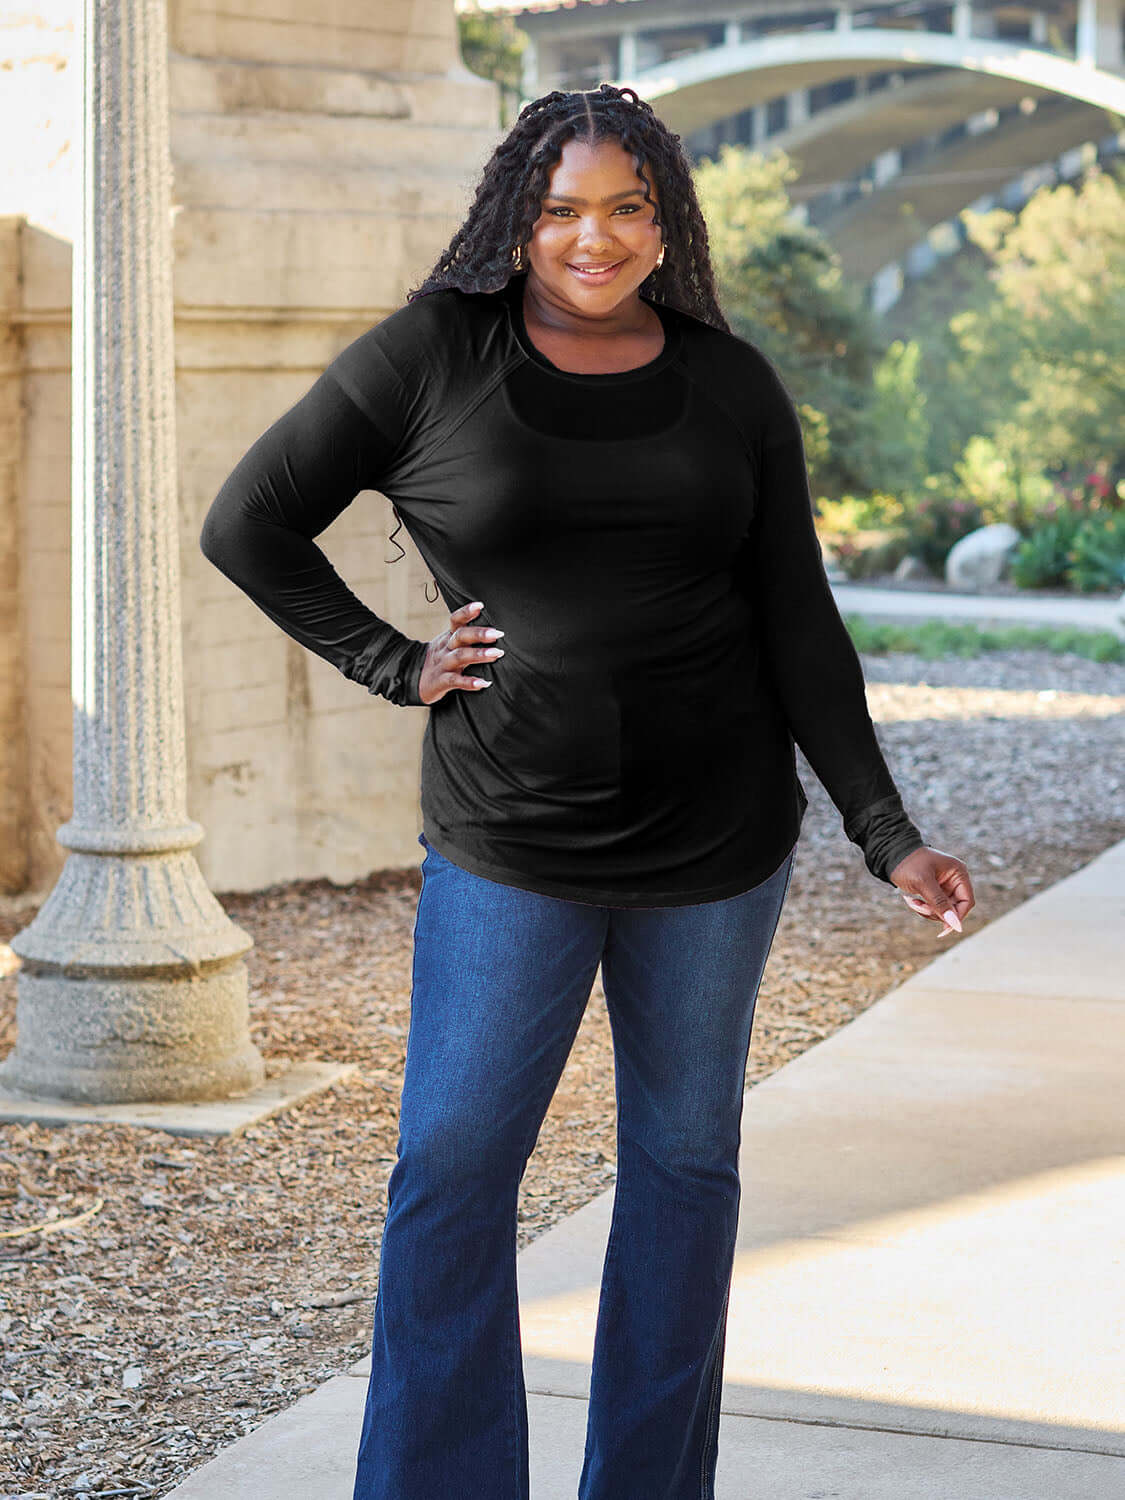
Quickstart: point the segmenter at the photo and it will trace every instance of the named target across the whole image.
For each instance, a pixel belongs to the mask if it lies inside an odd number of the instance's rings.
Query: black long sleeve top
[[[496,293],[435,292],[406,305],[355,339],[243,456],[212,503],[199,540],[203,553],[287,633],[369,691],[403,707],[423,705],[417,688],[426,648],[375,614],[353,594],[314,539],[365,489],[388,496],[451,611],[475,599],[485,604],[474,623],[502,628],[504,657],[466,669],[492,683],[487,689],[451,691],[429,707],[422,744],[421,803],[425,838],[455,864],[498,882],[568,899],[623,906],[677,905],[723,898],[748,890],[774,872],[796,841],[808,801],[794,764],[796,741],[837,808],[870,873],[881,880],[924,839],[905,812],[868,712],[860,661],[832,596],[816,535],[799,416],[776,367],[753,343],[654,301],[666,335],[661,353],[637,369],[603,375],[563,372],[530,342],[522,313],[523,274]]]

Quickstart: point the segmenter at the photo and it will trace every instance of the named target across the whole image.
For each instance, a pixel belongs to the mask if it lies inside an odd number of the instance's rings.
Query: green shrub
[[[1079,524],[1071,546],[1069,564],[1065,575],[1067,583],[1079,591],[1115,590],[1125,588],[1125,510],[1088,516]]]
[[[982,629],[974,624],[935,619],[912,625],[878,621],[862,615],[845,614],[844,622],[858,651],[873,654],[900,651],[915,652],[927,660],[947,656],[975,656],[986,650],[1043,649],[1055,652],[1067,652],[1100,662],[1125,662],[1125,642],[1109,631],[1090,631],[1075,627],[1012,626],[995,629]]]
[[[1072,549],[1084,519],[1075,511],[1067,510],[1040,522],[1015,548],[1010,561],[1010,575],[1018,586],[1026,588],[1045,588],[1066,585]]]
[[[1044,516],[1014,550],[1010,574],[1020,587],[1066,586],[1085,592],[1125,588],[1125,509],[1119,508],[1116,492],[1106,484],[1096,484],[1099,476],[1091,474],[1078,486],[1059,485],[1060,499],[1046,508]]]
[[[956,491],[956,481],[945,475],[934,475],[926,478],[923,495],[904,498],[900,526],[905,542],[904,552],[916,556],[935,574],[942,575],[948,552],[958,540],[984,524],[980,506],[975,500],[961,498],[950,500],[945,497],[951,489]]]

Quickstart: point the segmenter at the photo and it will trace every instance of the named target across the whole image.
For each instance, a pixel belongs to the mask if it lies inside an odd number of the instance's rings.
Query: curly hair
[[[473,292],[497,291],[507,284],[514,270],[513,253],[524,249],[541,214],[541,204],[565,141],[576,138],[591,143],[614,138],[631,153],[667,248],[663,265],[651,273],[639,287],[651,300],[677,308],[725,331],[731,331],[718,303],[710,257],[707,227],[695,191],[691,167],[679,140],[632,88],[603,83],[595,92],[552,91],[526,105],[487,163],[465,219],[423,282],[408,293],[407,301],[448,287]],[[659,205],[650,194],[656,186]]]

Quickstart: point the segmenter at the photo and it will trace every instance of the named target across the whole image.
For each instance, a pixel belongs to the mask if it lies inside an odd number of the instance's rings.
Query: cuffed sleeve
[[[763,655],[795,740],[842,817],[846,836],[862,850],[867,869],[877,878],[890,884],[890,872],[903,856],[926,842],[903,808],[901,798],[881,750],[869,712],[860,660],[831,592],[817,535],[799,414],[778,372],[760,351],[762,404],[758,446],[758,485],[748,543],[747,583],[760,633]]]
[[[396,434],[380,430],[327,370],[301,399],[260,436],[239,461],[210,506],[199,538],[202,553],[286,633],[372,693],[400,706],[422,704],[418,689],[427,643],[411,639],[375,613],[355,595],[314,540],[365,489],[373,488],[396,444]]]

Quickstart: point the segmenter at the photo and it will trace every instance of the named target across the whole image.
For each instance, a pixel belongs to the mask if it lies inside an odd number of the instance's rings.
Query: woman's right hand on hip
[[[495,660],[504,655],[503,649],[488,644],[504,634],[502,630],[471,624],[484,605],[477,600],[452,612],[449,617],[450,627],[429,642],[419,681],[419,694],[424,704],[430,705],[455,689],[478,691],[490,685],[489,680],[473,676],[468,670],[474,662]]]

